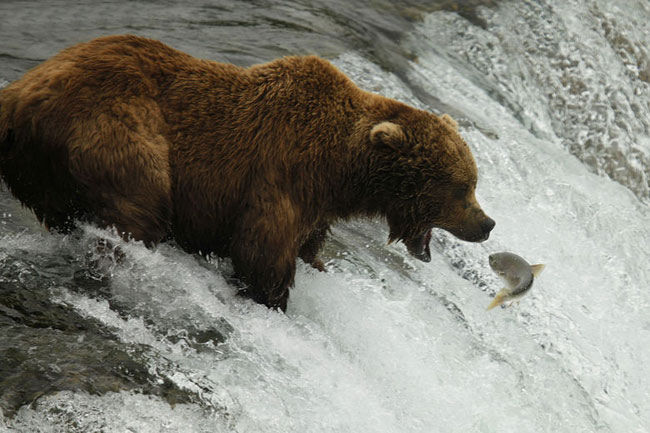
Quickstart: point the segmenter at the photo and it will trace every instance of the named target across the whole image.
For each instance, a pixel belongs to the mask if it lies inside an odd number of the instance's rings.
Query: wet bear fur
[[[284,58],[247,68],[195,58],[154,40],[129,35],[100,38],[68,48],[33,69],[0,92],[0,174],[11,192],[49,228],[67,232],[79,220],[117,228],[120,232],[152,246],[172,236],[185,250],[231,257],[236,272],[255,301],[285,310],[298,256],[320,270],[324,267],[318,256],[332,222],[358,216],[384,216],[388,222],[391,240],[403,240],[412,255],[427,261],[432,227],[442,228],[469,242],[485,240],[494,223],[482,211],[474,196],[477,179],[477,166],[454,121],[363,90],[326,60],[313,56]]]

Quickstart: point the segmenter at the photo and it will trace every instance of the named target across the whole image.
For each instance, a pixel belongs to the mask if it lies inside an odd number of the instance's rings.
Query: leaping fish
[[[504,280],[507,286],[497,293],[494,299],[488,307],[488,310],[500,305],[507,301],[518,299],[527,293],[533,285],[533,281],[541,272],[546,265],[541,264],[531,265],[523,258],[515,254],[508,252],[501,252],[489,255],[489,264],[495,273]]]

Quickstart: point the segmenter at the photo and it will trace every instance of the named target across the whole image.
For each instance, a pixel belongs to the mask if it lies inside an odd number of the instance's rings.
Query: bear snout
[[[491,231],[496,225],[495,221],[491,218],[484,214],[483,213],[483,218],[478,221],[478,224],[474,223],[474,229],[469,231],[471,232],[466,234],[464,240],[472,242],[482,242],[486,241],[489,237]]]
[[[494,220],[486,215],[480,210],[477,212],[481,215],[476,215],[472,218],[465,219],[465,223],[459,226],[449,227],[445,228],[459,239],[470,242],[482,242],[487,240],[491,231],[495,226],[496,224]]]
[[[484,235],[486,240],[489,236],[489,234],[496,224],[494,220],[489,217],[485,216],[487,217],[480,223],[481,230],[482,230]]]

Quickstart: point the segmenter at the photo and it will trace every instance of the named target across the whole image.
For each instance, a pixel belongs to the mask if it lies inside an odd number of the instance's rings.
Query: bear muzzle
[[[492,229],[495,227],[496,223],[494,220],[489,217],[485,216],[487,217],[482,221],[480,225],[482,230],[484,234],[484,239],[482,240],[487,240]]]
[[[449,232],[459,239],[470,242],[483,242],[488,239],[491,231],[496,225],[495,221],[486,215],[483,218],[464,227],[447,229]]]

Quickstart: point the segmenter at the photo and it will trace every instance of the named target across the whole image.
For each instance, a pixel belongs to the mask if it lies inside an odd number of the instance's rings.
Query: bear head
[[[404,242],[410,254],[424,262],[431,259],[429,246],[432,228],[440,228],[465,241],[481,242],[487,239],[495,223],[480,207],[475,197],[477,178],[477,167],[469,147],[459,134],[456,122],[447,115],[439,117],[427,112],[408,107],[387,120],[379,120],[369,125],[368,142],[370,149],[374,189],[375,210],[386,216],[390,231],[389,242],[400,240]]]

